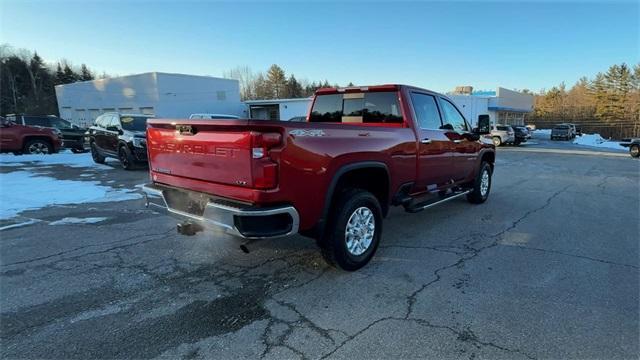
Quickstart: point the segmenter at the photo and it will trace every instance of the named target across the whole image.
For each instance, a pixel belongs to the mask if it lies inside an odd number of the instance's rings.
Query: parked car
[[[488,199],[495,160],[495,145],[481,141],[480,135],[490,133],[488,117],[478,118],[479,130],[474,133],[456,105],[446,96],[419,88],[401,85],[383,85],[358,88],[326,88],[316,91],[307,122],[255,120],[220,121],[152,119],[148,121],[147,133],[151,182],[143,187],[147,206],[175,215],[181,222],[178,226],[179,233],[190,235],[205,229],[217,229],[242,238],[260,239],[299,233],[316,239],[326,260],[346,270],[355,270],[365,265],[376,252],[382,233],[382,220],[389,212],[390,206],[403,206],[407,212],[416,212],[465,195],[470,203],[481,203]]]
[[[497,124],[492,126],[490,134],[493,142],[496,147],[500,146],[503,144],[511,143],[515,143],[516,138],[515,137],[515,133],[512,127],[508,125]]]
[[[30,154],[49,154],[58,152],[62,144],[61,134],[58,130],[49,128],[22,125],[11,121],[3,117],[0,117],[0,152],[12,152],[17,155],[25,153]]]
[[[627,139],[623,139],[620,143],[621,146],[629,148],[629,152],[632,157],[636,158],[640,157],[640,138],[625,138]]]
[[[569,125],[567,124],[558,124],[552,128],[550,139],[553,140],[560,139],[569,140],[575,137],[574,129]]]
[[[93,160],[97,163],[103,164],[108,156],[119,159],[123,168],[127,170],[134,169],[136,166],[147,162],[147,145],[145,132],[147,120],[152,117],[150,115],[136,114],[122,114],[115,112],[110,112],[101,115],[96,119],[95,124],[88,129],[88,140]]]
[[[222,114],[213,114],[201,113],[197,113],[195,114],[191,114],[189,118],[190,119],[239,119],[239,117],[234,115]]]
[[[35,126],[51,128],[59,130],[62,137],[63,143],[62,147],[70,149],[76,153],[84,152],[85,150],[84,142],[85,136],[84,136],[86,129],[79,128],[78,126],[56,116],[52,115],[17,115],[11,114],[6,117],[14,123],[29,126]]]
[[[518,145],[525,142],[532,137],[531,136],[529,132],[529,131],[525,126],[521,126],[515,125],[516,126],[512,126],[512,127],[514,131],[514,138],[515,136],[514,145]]]

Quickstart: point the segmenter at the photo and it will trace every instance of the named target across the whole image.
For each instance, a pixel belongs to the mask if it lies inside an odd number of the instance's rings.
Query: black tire
[[[131,152],[126,146],[122,145],[119,149],[118,153],[118,157],[120,161],[123,168],[123,169],[128,170],[133,170],[135,167],[135,160]]]
[[[322,239],[318,241],[324,258],[328,263],[347,271],[355,271],[366,265],[374,255],[378,247],[382,232],[382,213],[380,205],[376,197],[368,191],[352,188],[343,190],[331,208],[329,220]],[[362,247],[355,246],[350,252],[347,245],[348,239],[346,234],[348,225],[355,229],[353,224],[361,214],[368,218],[367,209],[373,217],[373,234],[368,245],[364,243]],[[365,234],[370,227],[362,228]],[[362,237],[353,234],[358,238],[366,238],[361,232]],[[352,245],[360,242],[353,240]],[[348,223],[354,216],[352,224]],[[356,254],[362,249],[362,253]]]
[[[630,154],[633,158],[637,158],[640,157],[640,145],[636,144],[632,144],[629,148],[629,152]]]
[[[495,136],[493,137],[492,138],[493,144],[497,147],[501,146],[502,145],[502,141],[500,137],[499,136]]]
[[[473,183],[473,191],[467,194],[467,200],[472,203],[477,204],[484,203],[487,199],[489,195],[491,187],[492,181],[492,169],[490,164],[486,162],[482,162],[480,169]],[[486,172],[488,177],[487,181],[488,181],[486,189],[483,189],[483,177]]]
[[[52,154],[54,151],[52,144],[46,140],[42,139],[33,139],[28,141],[27,141],[23,148],[23,153],[28,154]]]
[[[100,154],[94,142],[91,142],[90,147],[91,155],[94,162],[100,164],[104,164],[105,162],[105,157]]]

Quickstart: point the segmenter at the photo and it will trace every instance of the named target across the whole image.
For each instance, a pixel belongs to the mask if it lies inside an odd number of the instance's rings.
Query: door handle
[[[428,138],[425,138],[420,141],[423,144],[428,144],[432,143],[432,140]]]

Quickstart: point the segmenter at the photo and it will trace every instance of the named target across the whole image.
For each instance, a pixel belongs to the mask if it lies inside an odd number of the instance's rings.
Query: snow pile
[[[596,133],[597,134],[584,134],[575,138],[573,142],[574,144],[588,146],[603,148],[621,150],[625,150],[625,148],[621,146],[618,142],[613,141],[609,141],[601,137],[601,135]]]
[[[46,155],[18,155],[4,154],[0,155],[0,166],[23,166],[28,163],[35,162],[39,165],[63,165],[73,167],[88,167],[106,170],[112,168],[108,166],[100,164],[96,164],[89,153],[76,154],[69,152],[59,152],[61,153]]]
[[[108,218],[106,217],[91,217],[85,218],[69,217],[65,217],[65,218],[55,221],[49,223],[49,225],[58,225],[81,224],[92,224],[104,221]]]
[[[0,175],[0,219],[10,218],[26,210],[43,208],[50,205],[73,204],[92,202],[105,202],[129,200],[141,198],[140,194],[136,192],[131,192],[125,189],[115,189],[108,186],[102,186],[96,181],[59,180],[51,177],[37,176],[29,171],[15,171]]]

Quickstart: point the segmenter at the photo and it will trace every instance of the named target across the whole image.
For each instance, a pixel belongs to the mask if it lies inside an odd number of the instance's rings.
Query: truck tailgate
[[[175,121],[154,119],[148,121],[147,136],[147,144],[149,155],[149,165],[152,172],[222,184],[248,186],[252,186],[251,132],[246,126],[247,120],[223,120],[219,121],[203,120],[189,120]]]

